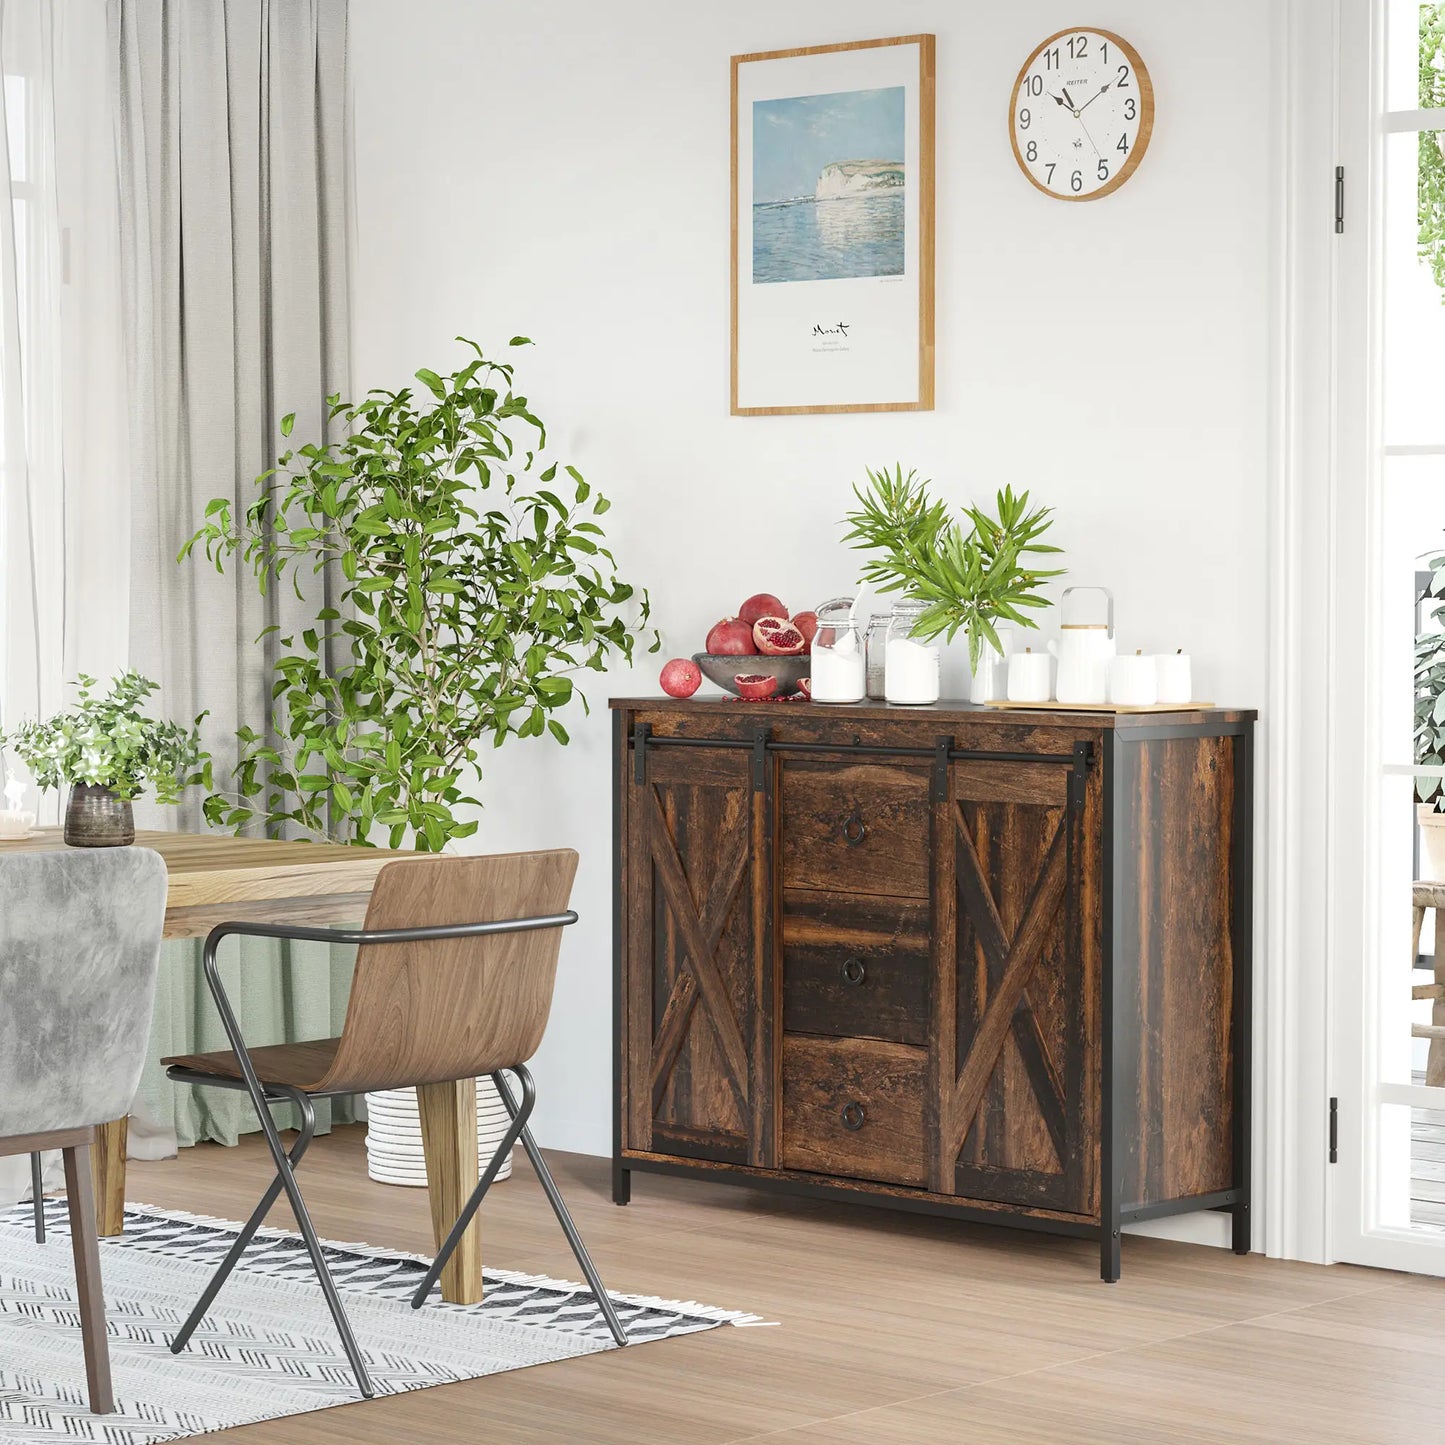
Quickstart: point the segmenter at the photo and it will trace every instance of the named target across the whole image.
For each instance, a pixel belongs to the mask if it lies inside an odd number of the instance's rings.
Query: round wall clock
[[[1154,90],[1146,67],[1132,46],[1111,32],[1084,27],[1062,31],[1043,41],[1026,60],[1013,89],[1010,119],[1013,150],[1020,167],[1035,186],[1057,200],[1092,201],[1113,192],[1133,174],[1147,149],[1154,121]]]

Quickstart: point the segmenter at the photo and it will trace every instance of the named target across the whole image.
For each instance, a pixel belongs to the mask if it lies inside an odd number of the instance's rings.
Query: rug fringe
[[[755,1313],[725,1309],[695,1301],[686,1301],[608,1290],[613,1298],[635,1306],[685,1314],[721,1324],[751,1326],[777,1323]],[[582,1282],[557,1279],[549,1276],[523,1273],[487,1266],[485,1272],[505,1283],[590,1295],[591,1287]],[[431,1263],[431,1256],[358,1241],[339,1241],[323,1237],[321,1245],[375,1258],[403,1259],[425,1265]],[[149,1205],[128,1206],[145,1214],[177,1221],[233,1230],[240,1228],[240,1222],[219,1217]],[[257,1236],[275,1238],[298,1237],[292,1231],[263,1225],[256,1232]],[[470,1306],[454,1306],[463,1310]]]

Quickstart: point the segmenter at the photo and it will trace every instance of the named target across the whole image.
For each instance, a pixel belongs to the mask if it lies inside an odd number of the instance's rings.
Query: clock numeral
[[[1129,147],[1127,134],[1121,134],[1116,149],[1121,152],[1127,154]]]
[[[1117,88],[1129,88],[1129,71],[1128,66],[1122,64],[1118,67],[1116,84]]]
[[[1101,158],[1098,163],[1098,179],[1100,182],[1107,181],[1109,177],[1109,165],[1106,159]]]
[[[1135,119],[1137,113],[1136,102],[1131,96],[1130,98],[1126,98],[1124,116],[1125,119],[1131,121]]]
[[[1031,140],[1026,147],[1026,158],[1031,162],[1038,160],[1038,155],[1037,144]]]
[[[1044,81],[1041,75],[1030,75],[1025,77],[1022,88],[1025,94],[1035,97],[1042,95]]]
[[[1109,56],[1109,46],[1107,40],[1102,43],[1102,59],[1104,64],[1107,65]]]
[[[1028,129],[1031,123],[1031,111],[1027,108],[1023,108],[1019,114],[1019,124],[1021,129]]]
[[[1052,70],[1060,67],[1060,52],[1059,47],[1055,46],[1045,51],[1044,56],[1046,68]]]
[[[1072,174],[1070,183],[1072,191],[1076,193],[1081,191],[1083,182],[1081,172],[1076,169]]]
[[[1046,178],[1046,184],[1051,184],[1054,171],[1056,168],[1056,163],[1047,163],[1046,168],[1047,173]]]
[[[1068,45],[1071,60],[1079,60],[1086,57],[1088,46],[1088,37],[1084,35],[1069,38]]]

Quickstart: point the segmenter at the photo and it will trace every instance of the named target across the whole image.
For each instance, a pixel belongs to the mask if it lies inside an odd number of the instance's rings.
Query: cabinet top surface
[[[876,722],[936,719],[983,721],[1093,728],[1117,731],[1176,723],[1190,724],[1252,722],[1258,717],[1255,709],[1211,707],[1163,711],[1113,712],[1100,710],[992,707],[961,700],[944,700],[928,705],[894,705],[873,701],[843,705],[795,701],[751,703],[728,697],[677,699],[664,696],[611,698],[608,705],[615,710],[663,712],[726,717],[787,718],[867,720]]]

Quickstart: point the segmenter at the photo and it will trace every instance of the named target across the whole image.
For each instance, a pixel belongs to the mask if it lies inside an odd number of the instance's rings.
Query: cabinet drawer
[[[930,819],[929,780],[927,770],[895,764],[858,763],[788,759],[782,771],[782,857],[784,887],[916,898],[929,897]]]
[[[783,1161],[784,1168],[921,1187],[927,1181],[923,1110],[927,1050],[867,1039],[833,1039],[786,1035],[783,1044]]]
[[[863,1037],[924,1046],[928,1043],[930,955],[930,909],[923,901],[793,890],[783,896],[784,1029],[790,1033]]]

